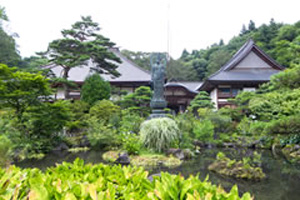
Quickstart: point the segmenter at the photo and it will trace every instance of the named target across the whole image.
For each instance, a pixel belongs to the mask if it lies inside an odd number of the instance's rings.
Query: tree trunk
[[[63,86],[65,99],[69,99],[69,87],[67,83],[65,82],[62,83]],[[66,67],[64,69],[63,78],[66,80],[68,80],[68,74],[70,70],[70,68]]]

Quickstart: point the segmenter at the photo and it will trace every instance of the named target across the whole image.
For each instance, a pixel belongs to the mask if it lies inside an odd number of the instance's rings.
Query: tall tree
[[[7,34],[2,27],[2,23],[1,25],[2,20],[7,21],[8,21],[8,18],[5,11],[5,8],[0,6],[0,62],[9,66],[16,66],[20,63],[21,59],[20,55],[16,48],[16,44],[15,40],[13,36]]]
[[[118,76],[120,75],[117,70],[116,71],[117,66],[114,62],[121,63],[120,59],[112,52],[109,49],[114,47],[115,44],[105,37],[99,34],[100,28],[98,23],[92,21],[91,17],[90,16],[86,17],[81,17],[81,21],[77,22],[73,24],[71,29],[64,30],[62,31],[63,39],[54,40],[50,43],[46,52],[41,53],[49,57],[51,62],[63,68],[63,76],[62,78],[67,80],[71,69],[76,67],[83,66],[87,66],[88,62],[92,62],[96,66],[92,69],[100,73],[110,74],[114,76]],[[65,91],[65,97],[68,98],[68,93],[69,87],[67,83],[63,82],[62,84]]]

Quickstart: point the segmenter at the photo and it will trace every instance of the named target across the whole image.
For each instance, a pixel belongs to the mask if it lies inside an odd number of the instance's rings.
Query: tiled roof
[[[215,73],[210,76],[197,90],[206,90],[213,87],[210,83],[217,82],[232,82],[237,81],[239,82],[244,81],[265,82],[269,81],[271,76],[277,73],[284,68],[277,63],[270,57],[262,51],[259,47],[255,45],[254,41],[250,39],[242,46],[232,58]],[[261,67],[261,68],[253,66],[240,67],[240,68],[236,67],[250,54],[254,55],[259,58],[263,64],[265,62],[266,68]],[[253,60],[252,65],[257,64]]]
[[[121,59],[121,64],[117,63],[114,64],[118,65],[117,71],[121,74],[119,77],[114,77],[110,75],[105,74],[101,74],[102,77],[106,80],[112,82],[149,82],[151,79],[151,73],[141,68],[121,54],[118,50],[114,49],[110,50]],[[67,79],[77,82],[83,82],[87,76],[93,73],[96,73],[91,68],[95,67],[95,66],[92,61],[88,61],[86,66],[81,66],[73,68],[69,71],[69,78]],[[57,78],[58,77],[62,77],[62,67],[58,66],[52,64],[52,65],[47,66],[45,67],[50,68]]]
[[[198,93],[197,88],[199,88],[202,84],[204,82],[185,82],[181,81],[183,82],[169,82],[165,84],[165,87],[183,87],[189,91],[193,93]]]

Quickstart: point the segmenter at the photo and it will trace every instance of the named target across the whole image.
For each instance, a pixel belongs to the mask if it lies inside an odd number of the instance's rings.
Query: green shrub
[[[141,126],[140,134],[140,138],[143,145],[148,148],[158,152],[161,152],[171,147],[171,145],[177,142],[178,142],[180,136],[180,132],[178,127],[175,121],[171,119],[167,118],[155,118],[157,119],[152,119],[144,122]]]
[[[150,104],[152,93],[150,87],[144,86],[140,86],[142,87],[137,88],[134,92],[127,95],[120,101],[119,102],[120,106],[124,109],[126,109],[132,113],[140,115],[141,117],[145,117],[149,115],[151,111]]]
[[[268,123],[265,129],[265,132],[268,134],[286,134],[284,135],[293,134],[299,134],[300,132],[300,115],[294,115],[296,116],[283,117],[277,120],[273,120]]]
[[[300,133],[296,134],[292,134],[287,137],[280,139],[280,144],[281,146],[285,146],[291,144],[300,144]]]
[[[112,102],[108,100],[100,100],[102,101],[98,101],[93,107],[91,107],[89,112],[90,116],[95,118],[104,123],[107,124],[111,118],[115,115],[119,115],[120,113],[120,107],[116,105]]]
[[[103,80],[99,74],[96,73],[90,76],[85,79],[84,84],[81,89],[81,100],[86,102],[91,105],[94,105],[97,101],[110,98],[110,91],[111,93],[110,83],[107,81]]]
[[[145,119],[136,114],[128,112],[129,111],[123,111],[122,113],[122,117],[120,123],[120,132],[123,133],[133,133],[137,134],[139,133],[141,124],[144,120]]]
[[[121,137],[122,149],[125,150],[128,154],[133,155],[138,155],[140,153],[141,149],[142,146],[138,136],[136,134],[124,133],[119,136]]]
[[[191,176],[186,179],[180,175],[173,175],[162,172],[160,177],[155,175],[152,182],[148,179],[149,173],[140,167],[122,167],[118,165],[111,166],[102,164],[90,165],[92,164],[85,164],[82,160],[76,159],[73,164],[64,162],[54,167],[49,168],[43,172],[37,169],[21,169],[13,166],[5,170],[0,168],[0,183],[4,183],[0,191],[0,199],[17,199],[21,200],[30,199],[30,200],[39,199],[47,200],[54,199],[89,199],[93,200],[100,199],[112,200],[117,199],[149,200],[170,199],[181,199],[196,200],[196,199],[249,200],[253,199],[249,193],[244,193],[241,199],[236,185],[228,193],[221,187],[213,184],[206,179],[202,182],[198,176]]]
[[[188,109],[196,115],[199,108],[204,108],[213,109],[214,107],[214,105],[209,95],[206,91],[200,91],[196,96],[190,103],[190,105]]]
[[[72,103],[69,104],[69,108],[71,113],[71,118],[66,125],[68,132],[73,133],[71,134],[82,132],[83,129],[87,127],[87,124],[85,119],[87,114],[88,114],[90,107],[90,105],[83,101],[77,100]]]
[[[10,140],[5,136],[4,135],[0,135],[0,167],[3,166],[5,166],[10,160],[10,154],[12,150],[11,145],[12,147],[12,144]]]
[[[193,143],[192,145],[193,139],[193,130],[195,118],[191,113],[185,113],[183,114],[178,114],[175,118],[175,120],[178,126],[181,133],[180,146],[180,148],[193,148]]]
[[[206,142],[211,141],[213,140],[214,130],[214,126],[210,120],[205,120],[201,121],[195,121],[194,125],[193,132],[195,136],[195,138],[201,141],[205,141]]]
[[[119,141],[116,132],[115,128],[114,130],[110,125],[107,125],[103,123],[99,123],[99,121],[94,118],[93,118],[88,121],[89,127],[87,131],[87,137],[92,147],[98,149],[114,147],[119,145]]]

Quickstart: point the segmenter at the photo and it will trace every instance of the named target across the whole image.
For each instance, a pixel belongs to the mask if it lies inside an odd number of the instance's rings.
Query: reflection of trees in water
[[[240,159],[244,157],[253,155],[254,149],[233,149],[230,148],[226,149],[208,149],[202,150],[200,154],[195,159],[185,162],[179,167],[171,169],[161,166],[154,168],[146,168],[152,174],[158,173],[161,171],[167,171],[174,174],[180,173],[187,178],[191,174],[195,175],[199,174],[199,178],[203,181],[208,174],[211,182],[215,184],[220,184],[228,191],[234,184],[238,185],[240,194],[248,191],[255,195],[255,199],[270,200],[288,200],[299,199],[300,193],[299,187],[300,183],[300,166],[289,162],[281,156],[274,158],[271,151],[267,150],[256,150],[257,152],[262,154],[262,167],[268,178],[258,182],[239,180],[216,174],[208,171],[207,167],[215,160],[216,156],[219,151],[223,152],[232,159]],[[53,166],[57,163],[60,163],[66,161],[72,162],[77,157],[84,159],[88,163],[98,163],[103,162],[102,157],[102,152],[96,151],[90,151],[88,152],[71,153],[63,152],[51,153],[41,160],[28,160],[17,164],[18,166],[25,167],[36,167],[44,169],[48,166]]]

